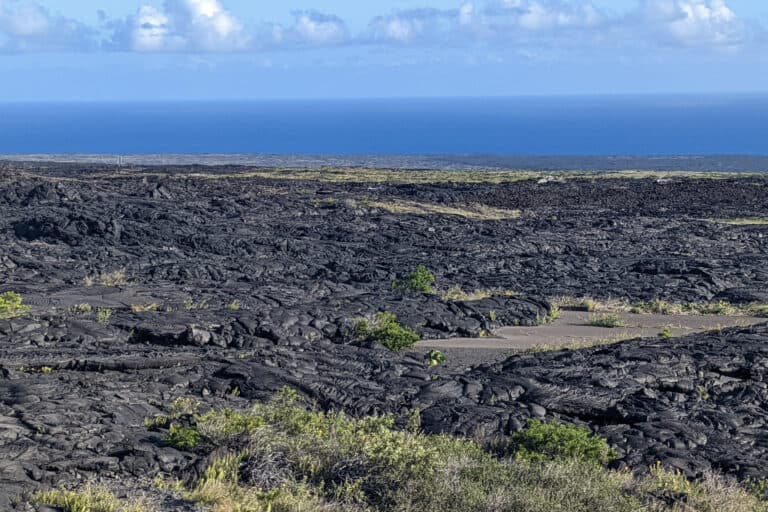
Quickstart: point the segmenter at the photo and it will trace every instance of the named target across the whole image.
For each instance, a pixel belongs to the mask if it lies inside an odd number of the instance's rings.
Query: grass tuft
[[[89,486],[80,491],[73,491],[61,489],[39,492],[33,496],[33,501],[39,504],[56,507],[63,512],[149,512],[148,508],[142,503],[134,500],[131,504],[120,500],[110,491],[104,488],[94,487]]]
[[[588,325],[595,327],[611,328],[624,327],[625,325],[617,315],[608,313],[604,313],[602,314],[597,314],[593,315],[589,318]]]
[[[18,292],[9,291],[4,293],[0,294],[0,319],[9,319],[18,317],[30,311],[31,307],[23,303],[22,297]]]

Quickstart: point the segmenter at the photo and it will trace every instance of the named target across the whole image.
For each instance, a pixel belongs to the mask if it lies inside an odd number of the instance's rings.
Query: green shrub
[[[11,291],[0,294],[0,319],[8,319],[17,317],[27,312],[31,309],[30,306],[23,304],[22,296],[16,292]]]
[[[673,337],[673,333],[671,327],[669,326],[665,326],[665,327],[658,335],[659,338],[664,339],[670,339]]]
[[[393,313],[385,312],[381,312],[376,315],[375,319],[372,323],[365,320],[360,320],[355,327],[355,338],[359,341],[376,341],[392,351],[399,351],[413,347],[419,339],[419,335],[411,329],[400,325],[397,321],[397,317]]]
[[[97,310],[97,319],[98,323],[105,326],[109,324],[111,318],[113,313],[112,309],[99,307]]]
[[[616,328],[626,326],[621,320],[618,315],[607,313],[604,314],[592,315],[589,320],[588,324],[593,327]]]
[[[194,427],[182,426],[175,424],[171,424],[166,438],[166,442],[177,449],[187,450],[196,448],[204,439],[203,435]]]
[[[414,271],[408,274],[403,282],[396,280],[392,282],[392,289],[397,290],[406,290],[424,293],[434,293],[433,286],[436,280],[434,275],[425,265],[419,265]]]
[[[510,448],[517,458],[532,461],[560,460],[573,458],[600,464],[604,464],[614,459],[616,455],[614,450],[610,448],[607,442],[584,427],[569,425],[554,422],[546,423],[534,419],[530,419],[526,429],[513,435]]]
[[[433,349],[428,352],[425,356],[425,359],[428,365],[432,367],[441,365],[446,361],[446,357],[441,351]]]
[[[537,325],[543,325],[551,323],[559,318],[561,313],[559,306],[554,303],[551,307],[549,312],[546,316],[542,317],[539,315],[537,315]]]

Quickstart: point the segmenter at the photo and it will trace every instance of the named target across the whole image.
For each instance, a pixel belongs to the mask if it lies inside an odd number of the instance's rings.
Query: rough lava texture
[[[741,302],[768,301],[768,225],[733,225],[711,222],[711,218],[768,217],[768,181],[758,178],[527,181],[500,185],[466,184],[328,183],[277,179],[188,177],[183,168],[138,170],[131,175],[109,175],[109,169],[71,166],[17,174],[9,164],[0,176],[0,292],[16,290],[33,309],[29,315],[0,321],[0,509],[26,508],[15,499],[40,487],[93,481],[120,482],[150,489],[155,474],[187,472],[199,462],[195,454],[176,450],[144,426],[143,419],[163,412],[176,396],[195,396],[206,406],[242,406],[249,400],[266,400],[284,385],[293,387],[325,408],[342,409],[354,415],[421,410],[424,430],[492,438],[521,429],[530,416],[586,424],[608,439],[621,455],[616,464],[641,470],[658,459],[694,476],[711,467],[745,478],[768,477],[766,386],[768,327],[762,325],[665,340],[634,340],[600,348],[520,356],[458,374],[425,365],[422,352],[393,353],[377,345],[356,343],[351,334],[355,320],[389,310],[425,338],[478,336],[501,325],[534,325],[552,312],[545,296],[570,295],[687,301],[727,300]],[[437,295],[392,291],[390,283],[421,263],[436,273],[438,287],[493,288],[518,291],[516,296],[497,295],[480,301],[444,301]],[[371,202],[423,202],[466,209],[477,205],[523,212],[519,219],[473,220],[458,216],[398,214],[370,206]],[[127,283],[100,284],[103,276],[124,268]],[[233,173],[239,169],[212,168],[206,173]],[[99,323],[98,308],[113,312]],[[79,304],[90,304],[94,311],[77,310]],[[155,311],[136,312],[135,304]]]

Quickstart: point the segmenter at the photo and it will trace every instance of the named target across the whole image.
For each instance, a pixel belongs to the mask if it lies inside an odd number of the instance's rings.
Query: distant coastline
[[[744,155],[622,156],[540,155],[313,155],[227,154],[140,154],[128,155],[106,154],[0,154],[0,161],[39,163],[54,163],[118,165],[227,165],[269,167],[311,168],[330,167],[355,167],[400,169],[473,170],[502,170],[513,169],[537,171],[614,171],[629,170],[652,171],[725,172],[768,172],[768,156]]]

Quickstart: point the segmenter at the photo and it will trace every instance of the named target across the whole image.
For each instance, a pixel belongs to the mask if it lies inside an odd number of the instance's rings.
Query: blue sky
[[[502,96],[532,94],[587,94],[768,92],[768,2],[757,0],[400,0],[381,2],[354,0],[285,0],[278,2],[244,0],[77,0],[0,0],[0,101],[81,100],[121,100],[311,98],[418,96]]]

